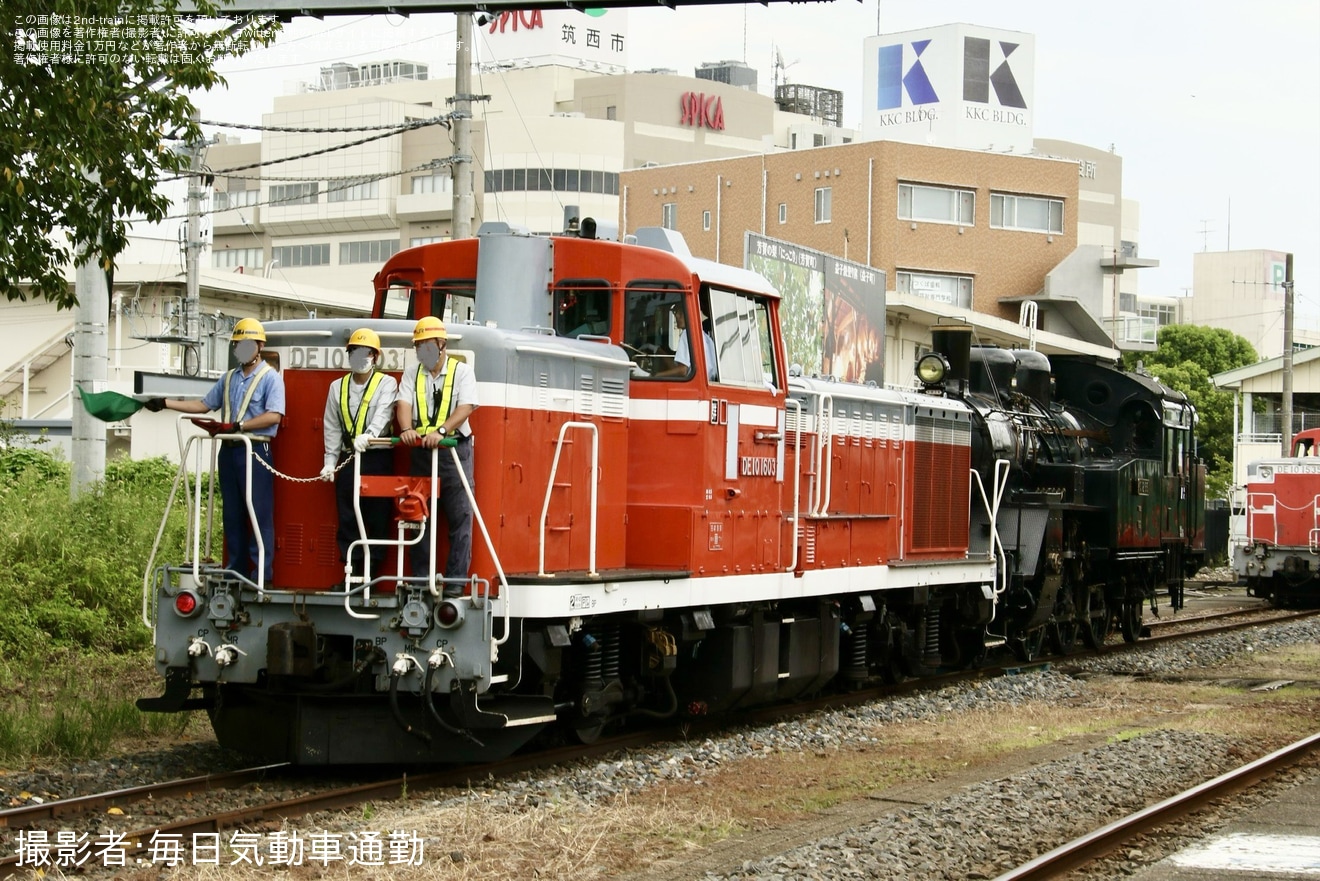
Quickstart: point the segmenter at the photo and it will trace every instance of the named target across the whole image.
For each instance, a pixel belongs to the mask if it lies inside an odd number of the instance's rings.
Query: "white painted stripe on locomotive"
[[[891,566],[872,566],[806,571],[801,577],[785,572],[621,582],[561,582],[552,578],[533,584],[517,584],[508,586],[511,616],[554,619],[576,616],[626,612],[647,609],[700,608],[731,603],[764,602],[958,584],[987,585],[994,581],[994,562],[987,558],[938,563]]]
[[[710,401],[702,399],[638,399],[608,392],[587,392],[574,388],[548,389],[519,384],[498,382],[478,382],[478,400],[485,406],[517,410],[547,411],[581,415],[621,416],[625,411],[631,420],[641,421],[710,423]],[[870,418],[830,417],[832,436],[839,443],[854,440],[887,440],[913,442],[918,438],[961,446],[970,445],[970,425],[962,422],[919,429],[913,422],[904,422],[894,413],[894,421],[877,421]],[[752,404],[739,404],[739,423],[768,428],[779,428],[781,411],[774,407]],[[802,417],[803,431],[818,432],[816,415],[808,413]],[[955,407],[945,407],[939,416],[952,416],[965,412]],[[790,417],[787,424],[790,429],[797,418]]]

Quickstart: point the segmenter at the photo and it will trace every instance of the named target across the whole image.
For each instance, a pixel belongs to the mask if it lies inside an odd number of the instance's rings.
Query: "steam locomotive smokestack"
[[[948,381],[957,384],[959,388],[966,388],[970,377],[971,328],[963,326],[939,326],[932,328],[932,350],[946,356],[950,366]]]

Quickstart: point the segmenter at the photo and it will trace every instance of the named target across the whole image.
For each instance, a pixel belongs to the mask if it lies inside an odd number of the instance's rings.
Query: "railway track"
[[[1241,791],[1270,778],[1276,773],[1293,765],[1320,747],[1320,734],[1314,734],[1236,769],[1069,842],[999,877],[994,881],[1042,881],[1080,868],[1105,856],[1124,844],[1206,806],[1216,799]]]
[[[501,779],[525,771],[596,758],[623,750],[640,749],[675,738],[696,737],[730,726],[727,719],[699,720],[606,738],[589,745],[566,746],[517,756],[495,763],[448,768],[421,774],[396,776],[321,792],[286,797],[119,833],[114,846],[128,865],[135,857],[151,850],[156,839],[211,834],[347,808],[369,802],[400,799],[419,792],[470,785],[473,780]],[[211,793],[270,780],[290,766],[276,764],[19,807],[0,811],[0,829],[26,829],[87,814],[104,812],[111,807]],[[1062,658],[1044,658],[1030,665],[1011,660],[974,670],[908,680],[898,684],[825,697],[787,707],[775,707],[739,715],[736,726],[762,724],[823,709],[843,708],[914,691],[931,690],[975,678],[987,678],[1037,667],[1046,668]],[[1210,627],[1151,637],[1134,644],[1115,643],[1098,652],[1078,652],[1066,657],[1070,660],[1106,653],[1140,650],[1142,646],[1308,617],[1320,612],[1286,613],[1261,621],[1256,610],[1241,610],[1170,622],[1183,625],[1228,620]],[[22,865],[17,852],[0,857],[0,879],[32,866]]]

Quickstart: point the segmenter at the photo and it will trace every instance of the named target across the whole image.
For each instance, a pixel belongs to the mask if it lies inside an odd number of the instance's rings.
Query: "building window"
[[[259,201],[260,190],[247,190],[216,191],[213,195],[213,210],[217,211],[257,205]]]
[[[452,177],[449,173],[440,174],[423,175],[411,177],[411,194],[449,193],[452,188]]]
[[[240,267],[254,269],[262,268],[264,260],[264,253],[262,248],[232,248],[213,251],[213,266],[217,268],[236,268]]]
[[[787,221],[787,207],[786,203],[779,203],[778,208],[778,222],[784,225]]]
[[[428,236],[426,237],[412,237],[409,241],[409,247],[417,247],[423,245],[436,243],[449,240],[443,236]]]
[[[1158,327],[1164,327],[1176,323],[1176,306],[1169,304],[1148,304],[1140,307],[1140,315],[1144,318],[1154,318]]]
[[[607,105],[605,115],[606,120],[617,120],[617,105]]]
[[[304,245],[275,247],[272,251],[272,259],[281,268],[326,265],[330,263],[330,247],[329,243]]]
[[[366,263],[381,263],[400,250],[400,242],[396,239],[387,239],[383,240],[372,240],[340,243],[339,264]]]
[[[797,150],[797,133],[790,133],[790,139],[789,150]]]
[[[975,202],[975,191],[969,190],[906,184],[900,184],[898,195],[898,216],[902,219],[951,223],[969,226],[974,224]]]
[[[374,179],[369,181],[346,181],[327,184],[327,201],[332,203],[336,202],[357,201],[379,198],[379,181]]]
[[[488,170],[484,173],[485,191],[489,193],[512,191],[548,191],[592,193],[607,195],[618,195],[618,173],[586,169],[505,168]]]
[[[677,211],[677,203],[662,203],[661,222],[661,226],[667,229],[677,230],[677,221],[676,217]]]
[[[709,231],[711,227],[711,213],[708,209],[703,212],[703,231]]]
[[[991,193],[991,227],[996,228],[1053,233],[1063,233],[1063,200],[1026,196]]]
[[[827,223],[831,221],[832,211],[832,187],[824,187],[815,189],[815,223]]]
[[[316,204],[319,200],[319,182],[307,182],[282,185],[273,185],[270,189],[270,205],[289,205]]]
[[[1137,312],[1137,296],[1134,294],[1127,293],[1120,295],[1120,299],[1119,312],[1132,313]]]
[[[949,274],[921,273],[899,270],[896,274],[896,292],[914,295],[935,301],[969,309],[972,307],[973,277]]]

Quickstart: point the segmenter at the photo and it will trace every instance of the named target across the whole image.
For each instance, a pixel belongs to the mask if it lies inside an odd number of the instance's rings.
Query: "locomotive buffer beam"
[[[190,698],[192,687],[190,669],[186,667],[167,667],[165,677],[165,690],[161,696],[150,698],[139,698],[135,703],[139,710],[145,712],[175,712],[187,710],[209,709],[214,703],[206,697]]]

